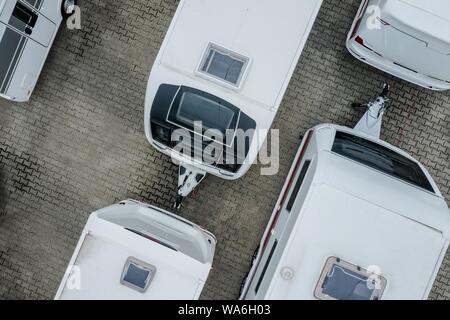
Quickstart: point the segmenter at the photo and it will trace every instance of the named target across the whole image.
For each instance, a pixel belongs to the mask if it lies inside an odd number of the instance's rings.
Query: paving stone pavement
[[[78,31],[61,28],[30,103],[18,104],[0,100],[0,299],[49,299],[53,297],[90,212],[127,198],[132,197],[170,210],[176,194],[177,167],[166,157],[154,150],[146,141],[143,128],[143,111],[146,83],[151,67],[178,3],[174,0],[136,0],[132,1],[84,0],[82,4],[82,29]],[[181,214],[212,231],[217,236],[218,244],[214,267],[203,293],[203,299],[232,299],[237,297],[241,281],[248,270],[250,258],[260,239],[299,143],[298,135],[318,123],[329,122],[353,126],[360,116],[349,107],[352,101],[366,101],[376,95],[386,80],[392,85],[392,108],[386,113],[382,136],[385,140],[407,151],[421,161],[430,171],[448,202],[450,198],[449,138],[450,94],[428,91],[387,75],[355,60],[344,48],[345,38],[359,4],[358,0],[325,0],[274,124],[281,134],[280,171],[276,176],[259,176],[259,166],[255,166],[239,181],[224,181],[210,176],[200,185],[197,195],[184,203]],[[430,297],[434,299],[450,299],[450,251],[439,273]]]

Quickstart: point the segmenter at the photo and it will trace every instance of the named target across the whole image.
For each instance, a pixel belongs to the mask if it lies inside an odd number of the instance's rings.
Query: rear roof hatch
[[[435,78],[439,80],[450,81],[450,1],[444,0],[433,0],[424,2],[420,0],[391,0],[385,2],[381,14],[382,23],[380,30],[364,29],[362,36],[367,44],[377,52],[398,65],[415,72]]]
[[[418,37],[421,35],[410,34],[402,30],[398,23],[390,21],[386,21],[390,25],[383,25],[381,30],[376,33],[367,29],[367,35],[362,35],[366,44],[375,51],[379,53],[385,58],[400,66],[411,71],[425,75],[445,81],[450,81],[450,45],[434,39],[422,39]]]

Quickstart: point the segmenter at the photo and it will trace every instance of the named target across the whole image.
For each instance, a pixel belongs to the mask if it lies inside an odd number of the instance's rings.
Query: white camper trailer
[[[285,0],[282,5],[273,0],[181,0],[150,74],[145,100],[145,130],[147,138],[154,148],[170,156],[180,164],[177,207],[183,197],[187,196],[208,173],[231,180],[240,178],[248,171],[263,143],[266,136],[255,137],[255,132],[262,129],[269,130],[271,126],[321,5],[322,0]],[[212,161],[206,162],[202,156],[205,150],[213,146],[219,151],[215,153]],[[187,138],[177,142],[172,140],[174,132],[181,129],[187,133]],[[239,138],[236,133],[240,130],[251,134],[245,137],[244,147],[238,148]],[[205,133],[210,128],[228,138],[220,140]],[[181,146],[186,148],[183,153],[176,149]],[[199,122],[201,126],[198,131],[195,124]]]
[[[0,97],[19,102],[24,102],[28,101],[33,91],[59,27],[63,19],[74,11],[76,0],[0,0]]]
[[[112,300],[157,300],[198,299],[211,268],[215,250],[216,240],[212,234],[198,226],[176,215],[149,205],[132,200],[128,200],[92,213],[83,231],[58,290],[55,299],[89,300],[107,299]]]
[[[351,54],[360,60],[379,69],[410,82],[434,90],[450,90],[450,0],[363,0],[348,35],[346,45]]]
[[[310,129],[302,141],[265,232],[255,255],[251,269],[242,287],[241,299],[310,299],[343,300],[414,299],[426,299],[448,248],[450,239],[450,211],[435,182],[427,171],[419,162],[403,151],[379,139],[376,122],[376,114],[381,119],[387,88],[375,102],[369,104],[369,110],[354,129],[331,124],[323,124]]]

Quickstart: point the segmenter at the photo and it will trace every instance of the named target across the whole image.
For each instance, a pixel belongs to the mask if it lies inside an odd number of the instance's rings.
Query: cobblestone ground
[[[31,101],[23,105],[0,100],[0,298],[15,299],[47,299],[53,297],[83,227],[90,212],[126,198],[135,198],[169,209],[175,197],[177,168],[164,156],[152,149],[145,139],[143,128],[143,107],[147,77],[177,4],[176,0],[94,1],[85,0],[82,4],[82,29],[78,31],[60,30]],[[325,0],[311,35],[273,126],[281,131],[281,165],[279,175],[261,178],[257,165],[240,181],[228,182],[210,176],[201,184],[196,198],[185,201],[182,214],[212,231],[218,237],[218,248],[213,270],[203,293],[203,299],[234,299],[238,294],[240,282],[248,270],[250,258],[259,241],[298,145],[298,134],[319,123],[330,122],[353,126],[360,115],[348,108],[351,101],[366,101],[378,93],[384,81],[388,80],[392,86],[392,109],[386,114],[382,138],[416,156],[428,167],[448,202],[450,198],[449,133],[450,93],[429,92],[389,76],[357,61],[348,54],[344,46],[345,37],[359,4],[357,0]],[[450,299],[450,253],[441,268],[430,298]]]

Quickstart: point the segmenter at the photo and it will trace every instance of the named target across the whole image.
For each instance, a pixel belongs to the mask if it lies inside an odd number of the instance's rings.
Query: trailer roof
[[[79,268],[81,279],[81,287],[78,291],[69,289],[66,285],[68,279],[66,274],[57,293],[57,298],[68,299],[134,299],[138,300],[171,299],[194,299],[198,297],[211,267],[211,263],[202,263],[186,255],[149,240],[118,225],[99,218],[95,212],[89,219],[70,264]],[[125,263],[130,256],[156,267],[156,272],[147,290],[141,293],[124,285],[120,282]]]
[[[241,57],[243,62],[248,57],[247,70],[239,90],[242,97],[255,101],[269,108],[276,106],[281,100],[321,4],[322,0],[285,0],[281,6],[277,1],[267,0],[230,0],[226,1],[212,0],[190,0],[182,1],[169,30],[161,58],[161,64],[181,74],[196,77],[205,83],[210,83],[213,88],[221,87],[198,74],[199,67],[205,58],[204,54],[209,44],[224,48]]]
[[[450,212],[444,200],[440,197],[387,176],[328,151],[320,151],[314,179],[293,230],[289,238],[270,285],[266,297],[277,299],[314,299],[314,290],[328,258],[336,257],[363,268],[377,268],[388,281],[382,299],[420,299],[426,296],[433,277],[439,266],[441,254],[448,243],[450,228]],[[280,270],[286,266],[295,270],[294,278],[288,281],[282,278]]]

